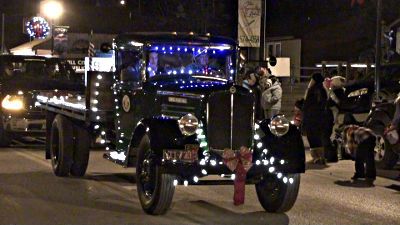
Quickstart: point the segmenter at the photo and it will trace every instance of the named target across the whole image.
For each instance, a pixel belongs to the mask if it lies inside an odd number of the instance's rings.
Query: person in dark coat
[[[261,120],[264,118],[263,113],[263,111],[260,104],[261,92],[259,86],[259,76],[255,71],[249,70],[245,75],[242,86],[250,90],[251,90],[254,95],[255,101],[255,119],[257,120]]]
[[[313,163],[324,164],[326,163],[326,159],[325,152],[331,152],[333,147],[330,138],[332,131],[334,119],[332,111],[329,109],[327,92],[323,85],[324,77],[319,73],[314,73],[306,92],[303,108],[302,110],[303,114],[303,119],[301,128],[303,133],[307,136],[308,141],[310,145],[310,152],[313,159]]]

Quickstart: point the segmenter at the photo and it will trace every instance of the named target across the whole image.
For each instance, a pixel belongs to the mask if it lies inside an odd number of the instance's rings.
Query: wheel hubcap
[[[279,199],[280,190],[280,186],[279,181],[275,178],[270,177],[265,180],[266,184],[265,189],[268,194],[269,192],[269,196],[272,201]]]
[[[53,141],[51,149],[51,155],[53,164],[54,168],[55,166],[56,168],[59,163],[59,136],[58,131],[54,134]]]
[[[143,160],[141,165],[140,174],[139,178],[143,192],[145,196],[148,200],[151,199],[154,192],[155,182],[155,169],[153,163],[154,165],[150,152],[148,152]]]

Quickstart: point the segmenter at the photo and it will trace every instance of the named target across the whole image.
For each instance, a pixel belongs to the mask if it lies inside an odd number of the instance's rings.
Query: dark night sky
[[[213,34],[235,37],[237,16],[236,0],[126,0],[127,4],[124,8],[119,5],[119,0],[62,0],[66,12],[57,24],[70,26],[70,32],[88,32],[92,29],[99,33],[118,33],[130,31],[182,31],[209,32]],[[376,0],[365,0],[365,5],[352,7],[350,5],[351,0],[267,0],[267,36],[291,36],[302,38],[304,55],[306,64],[322,59],[331,60],[336,59],[345,60],[355,58],[361,52],[372,48],[375,36],[375,8]],[[27,35],[22,33],[22,24],[23,18],[33,16],[38,14],[40,0],[0,0],[0,11],[6,13],[6,46],[10,48],[29,40]],[[383,19],[388,23],[400,17],[400,0],[384,0],[384,6]]]
[[[158,1],[156,0],[126,0],[127,5],[123,7],[119,4],[119,0],[62,0],[65,10],[63,17],[56,24],[70,26],[70,32],[89,32],[92,28],[94,32],[103,33],[118,33],[130,31],[187,31],[203,32],[206,26],[208,32],[215,34],[230,36],[234,36],[234,30],[232,24],[236,17],[234,5],[231,0],[206,1],[192,0],[181,1],[175,0]],[[12,47],[30,39],[22,33],[22,18],[37,15],[40,0],[0,0],[0,11],[6,12],[6,33],[7,37],[6,41],[7,47]]]

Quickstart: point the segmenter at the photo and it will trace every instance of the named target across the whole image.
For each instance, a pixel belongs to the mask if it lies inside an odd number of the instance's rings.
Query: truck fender
[[[131,167],[135,166],[136,161],[137,149],[138,145],[139,147],[140,142],[145,134],[150,134],[149,122],[143,119],[142,120],[138,122],[135,128],[129,143],[127,151],[127,159],[125,163],[127,167]]]
[[[284,163],[279,165],[279,170],[285,173],[305,173],[305,150],[303,140],[300,132],[298,127],[294,125],[290,124],[288,133],[280,137],[278,137],[271,133],[269,128],[270,118],[262,121],[259,125],[261,130],[264,135],[259,138],[262,143],[262,149],[257,148],[255,142],[255,148],[259,151],[255,151],[254,157],[261,158],[261,152],[264,148],[268,150],[268,154],[278,160],[284,160]]]
[[[143,119],[139,122],[134,130],[133,134],[130,141],[128,150],[127,154],[129,158],[127,164],[128,166],[134,164],[129,160],[136,157],[136,149],[139,145],[142,138],[145,134],[149,135],[151,148],[154,152],[156,154],[161,157],[163,149],[170,148],[178,148],[183,147],[178,145],[176,141],[183,136],[180,131],[177,123],[176,119],[170,119],[154,117],[155,118]]]
[[[365,122],[365,126],[371,129],[378,135],[383,135],[384,129],[387,125],[389,125],[392,119],[388,112],[387,112],[383,110],[377,109],[370,114]]]

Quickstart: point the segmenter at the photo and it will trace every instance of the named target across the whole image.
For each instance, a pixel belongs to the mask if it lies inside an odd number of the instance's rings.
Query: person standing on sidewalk
[[[374,155],[374,150],[376,143],[376,137],[373,131],[368,128],[355,125],[349,125],[344,128],[343,134],[345,146],[345,148],[348,154],[352,155],[355,160],[355,174],[351,179],[356,181],[360,179],[365,178],[366,184],[373,187],[373,183],[376,178],[376,171]]]
[[[329,108],[328,103],[328,96],[326,91],[323,85],[324,77],[319,73],[313,74],[309,85],[306,91],[304,103],[302,111],[303,113],[303,119],[301,127],[302,131],[306,136],[310,145],[310,152],[312,157],[313,163],[320,164],[326,164],[325,149],[329,151],[332,147],[330,136],[332,131],[333,123],[333,116],[332,112]]]
[[[261,120],[264,118],[261,105],[260,104],[261,94],[260,85],[260,81],[259,83],[260,78],[258,74],[254,71],[250,70],[251,71],[246,72],[242,85],[244,87],[250,90],[254,94],[255,100],[255,119],[257,120]]]
[[[262,93],[261,101],[261,105],[264,111],[264,114],[265,118],[271,118],[280,113],[281,108],[282,90],[281,85],[277,78],[272,75],[267,79],[271,81],[270,82],[271,86],[264,90]]]
[[[301,99],[296,100],[293,111],[294,115],[293,116],[293,124],[298,127],[301,127],[302,120],[303,116],[302,113],[302,109],[304,104],[304,100],[303,98]]]

